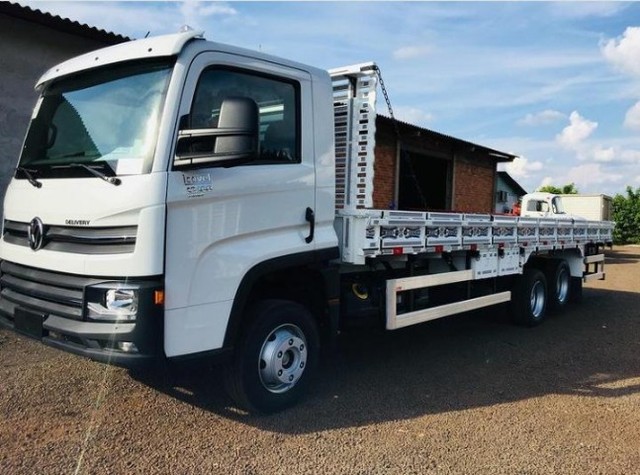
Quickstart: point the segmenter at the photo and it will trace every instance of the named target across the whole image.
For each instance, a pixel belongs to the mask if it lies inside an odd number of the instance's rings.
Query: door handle
[[[305,242],[307,243],[311,243],[312,242],[314,238],[315,226],[315,215],[313,210],[309,207],[307,207],[306,210],[305,216],[305,220],[310,223],[310,231],[309,235],[305,238]]]

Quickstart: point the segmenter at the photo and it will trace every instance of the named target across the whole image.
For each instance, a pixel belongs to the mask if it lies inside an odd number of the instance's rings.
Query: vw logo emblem
[[[37,251],[42,247],[44,238],[44,227],[43,223],[41,219],[36,217],[30,221],[27,234],[29,246],[32,250]]]

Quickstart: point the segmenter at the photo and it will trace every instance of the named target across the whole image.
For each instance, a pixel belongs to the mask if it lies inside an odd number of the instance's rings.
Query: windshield
[[[168,61],[156,62],[130,63],[106,69],[89,71],[73,77],[63,79],[52,84],[45,89],[36,106],[22,153],[19,166],[37,173],[38,177],[68,177],[87,173],[78,163],[99,167],[102,171],[111,175],[130,175],[150,172],[162,110],[173,63]]]
[[[563,206],[562,199],[559,197],[554,197],[552,200],[552,205],[554,214],[565,214],[565,212]]]

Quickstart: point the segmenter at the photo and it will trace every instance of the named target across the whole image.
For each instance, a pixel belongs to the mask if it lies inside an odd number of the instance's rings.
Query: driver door
[[[251,58],[220,53],[205,53],[197,57],[190,67],[180,108],[181,127],[192,129],[215,127],[221,103],[227,97],[248,97],[255,101],[259,107],[260,152],[252,162],[227,168],[204,165],[186,170],[170,170],[168,181],[167,206],[166,257],[165,351],[168,357],[222,348],[231,307],[241,280],[247,271],[259,263],[273,258],[314,250],[314,242],[305,242],[310,233],[310,224],[306,219],[307,209],[315,209],[315,179],[311,116],[311,79],[307,72]]]

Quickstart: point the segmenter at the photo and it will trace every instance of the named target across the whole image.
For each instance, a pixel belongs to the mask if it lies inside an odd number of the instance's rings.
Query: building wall
[[[105,46],[105,43],[57,31],[48,27],[0,13],[0,89],[0,197],[3,198],[17,162],[37,94],[34,90],[35,82],[47,70],[54,65],[72,57]]]
[[[514,191],[512,187],[501,178],[499,174],[497,176],[496,194],[497,195],[501,192],[506,195],[506,200],[501,201],[496,195],[495,212],[496,213],[509,213],[519,198],[519,195]]]
[[[389,133],[390,131],[383,127],[377,126],[375,151],[373,205],[374,209],[390,209],[395,208],[395,190],[397,163],[397,153],[395,135]]]
[[[453,177],[442,176],[442,180],[450,180],[447,199],[450,210],[465,212],[494,213],[496,174],[496,160],[486,155],[470,149],[468,144],[459,142],[455,139],[432,135],[419,130],[418,128],[401,127],[402,148],[439,158],[453,161]],[[376,120],[376,140],[374,174],[374,191],[373,195],[374,209],[389,209],[395,202],[395,193],[397,177],[397,156],[395,132],[387,120]]]
[[[461,212],[478,213],[492,213],[494,209],[494,198],[496,167],[495,161],[489,158],[479,157],[468,158],[461,156],[456,156],[454,170],[454,201],[453,206],[454,210]]]

